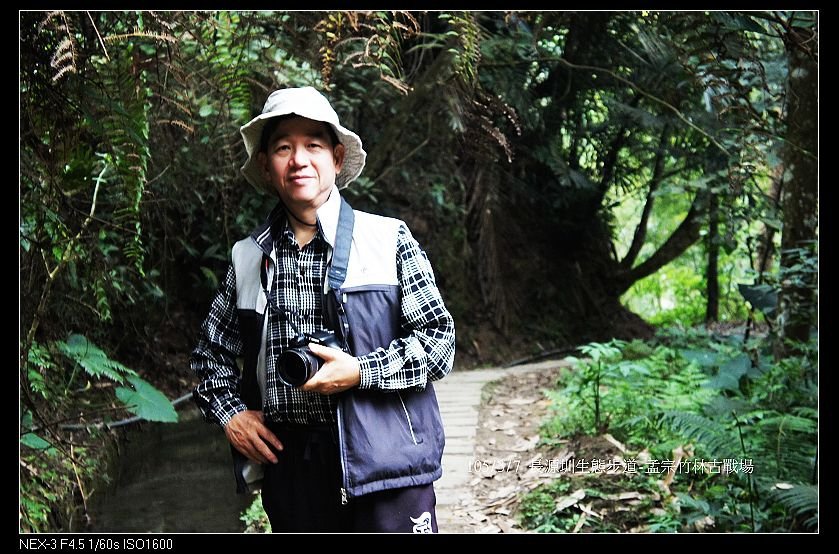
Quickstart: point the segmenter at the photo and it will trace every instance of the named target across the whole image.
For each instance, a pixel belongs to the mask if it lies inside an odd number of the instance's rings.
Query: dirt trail
[[[455,372],[435,384],[447,438],[443,459],[443,476],[435,485],[438,505],[437,510],[440,533],[475,533],[522,532],[515,519],[515,509],[519,492],[532,488],[550,475],[528,466],[536,458],[540,458],[537,448],[539,427],[550,405],[541,390],[554,386],[561,369],[570,366],[566,361],[545,361],[506,369],[496,368]]]

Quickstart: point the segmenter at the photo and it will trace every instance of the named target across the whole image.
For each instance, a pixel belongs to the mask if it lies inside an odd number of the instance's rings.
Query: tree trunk
[[[718,271],[719,243],[718,221],[719,215],[719,200],[718,195],[711,193],[709,199],[709,223],[707,239],[707,249],[708,255],[706,275],[707,287],[707,297],[705,323],[708,324],[719,321],[719,294]]]
[[[775,248],[773,243],[776,230],[774,226],[768,225],[764,223],[764,228],[758,248],[758,257],[755,269],[758,273],[757,283],[762,283],[764,280],[764,274],[771,268]],[[780,165],[777,176],[773,178],[769,196],[772,202],[772,207],[780,213],[781,208],[780,203],[782,187],[782,177],[783,169]]]
[[[815,30],[805,30],[792,27],[786,42],[789,60],[787,135],[782,157],[785,169],[783,200],[784,219],[783,226],[781,264],[782,287],[780,292],[779,313],[781,325],[779,352],[784,355],[794,354],[797,350],[795,343],[808,341],[815,313],[814,292],[817,285],[815,268],[805,263],[816,255],[818,216],[817,210],[818,186],[817,140],[818,136],[818,67],[815,54],[807,49],[814,41]]]

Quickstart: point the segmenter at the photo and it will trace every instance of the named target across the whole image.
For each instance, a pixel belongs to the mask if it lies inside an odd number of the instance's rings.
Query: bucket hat
[[[311,86],[278,90],[271,93],[265,103],[262,112],[240,128],[248,155],[248,159],[241,169],[244,176],[254,187],[261,191],[271,193],[275,192],[273,185],[265,178],[257,160],[262,132],[265,125],[271,118],[292,114],[316,121],[325,122],[332,127],[345,150],[345,157],[341,170],[336,176],[336,184],[339,189],[345,187],[360,175],[364,167],[367,155],[363,148],[359,136],[340,124],[337,114],[325,96]]]

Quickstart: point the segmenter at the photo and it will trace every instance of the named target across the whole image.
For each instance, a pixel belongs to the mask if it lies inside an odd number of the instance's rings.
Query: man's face
[[[297,116],[280,121],[269,138],[266,152],[260,154],[260,161],[266,176],[278,191],[286,206],[303,209],[320,207],[328,198],[336,177],[342,166],[344,157],[344,147],[340,143],[332,147],[325,123]]]

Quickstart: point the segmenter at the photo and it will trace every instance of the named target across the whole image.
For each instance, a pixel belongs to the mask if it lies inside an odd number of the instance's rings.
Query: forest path
[[[536,445],[534,431],[538,436],[539,417],[530,417],[533,408],[546,408],[546,403],[540,389],[532,390],[534,379],[539,377],[551,379],[563,367],[568,367],[570,362],[553,360],[504,368],[492,368],[453,372],[440,381],[434,383],[446,435],[446,443],[442,463],[444,476],[434,484],[437,497],[437,515],[440,532],[449,533],[511,531],[512,523],[505,529],[488,522],[488,518],[475,510],[475,486],[486,477],[487,451],[477,438],[493,446],[529,434],[526,444],[509,444],[504,450],[511,453],[510,461],[516,461],[514,472],[525,472],[526,452]],[[483,396],[489,398],[493,397],[492,386],[484,392],[485,385],[503,378],[505,384],[518,382],[527,383],[527,396],[513,398],[511,410],[503,411],[492,410],[492,416],[498,415],[502,420],[494,421],[487,417],[479,421]]]

